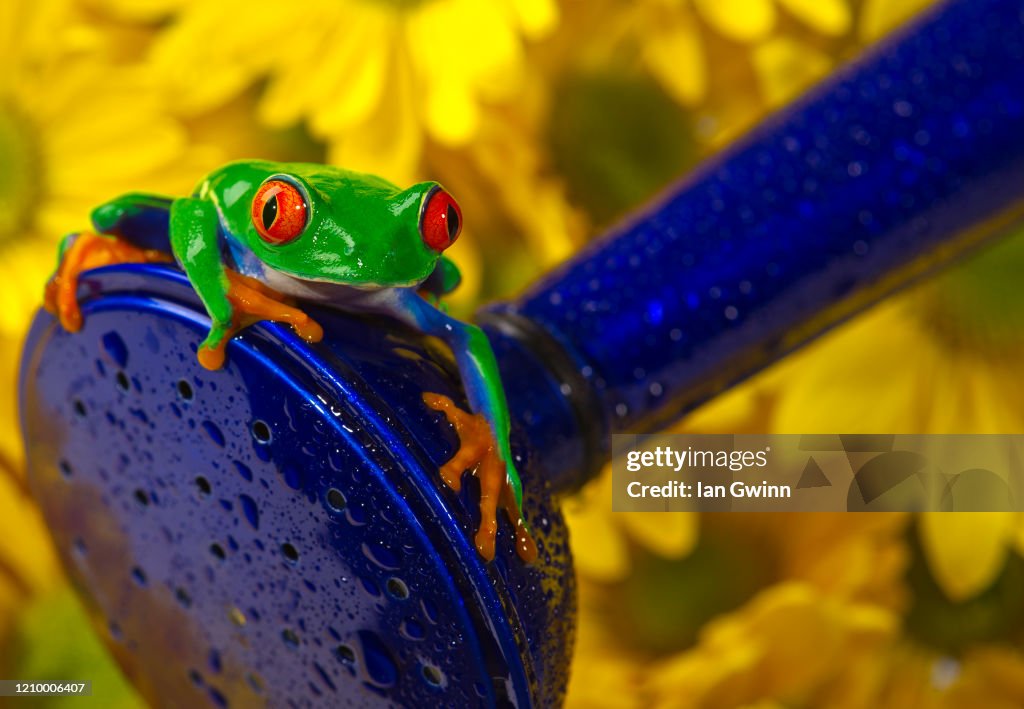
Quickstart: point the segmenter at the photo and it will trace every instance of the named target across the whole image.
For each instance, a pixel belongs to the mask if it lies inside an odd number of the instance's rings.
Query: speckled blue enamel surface
[[[606,432],[648,430],[668,421],[816,333],[838,317],[832,306],[931,252],[959,232],[1018,200],[1024,191],[1024,7],[1020,0],[972,0],[947,4],[910,33],[900,33],[794,105],[768,121],[664,195],[659,201],[530,289],[507,308],[538,323],[566,348],[596,392],[595,418]],[[800,330],[815,318],[819,321],[806,334]]]
[[[976,0],[949,4],[765,124],[511,304],[493,307],[487,329],[502,369],[513,421],[513,450],[524,481],[526,517],[540,545],[539,563],[527,567],[513,554],[509,524],[501,522],[497,559],[485,564],[472,546],[478,488],[471,478],[459,496],[440,485],[436,468],[452,454],[456,436],[440,415],[421,404],[423,390],[463,397],[448,353],[396,324],[313,310],[327,337],[310,347],[276,324],[251,327],[229,345],[226,369],[208,373],[195,363],[195,349],[209,322],[182,273],[167,266],[121,266],[86,273],[81,285],[85,329],[70,335],[41,312],[26,343],[20,401],[31,482],[68,569],[119,657],[148,697],[179,705],[244,706],[394,706],[558,705],[565,689],[575,613],[574,585],[564,523],[551,494],[580,480],[606,453],[607,433],[662,424],[835,321],[848,297],[897,274],[968,228],[1009,207],[1024,190],[1024,1]],[[530,327],[509,329],[510,312]]]
[[[230,345],[225,369],[206,372],[194,358],[208,322],[181,272],[166,266],[125,266],[91,272],[82,282],[84,329],[69,335],[46,313],[37,318],[25,351],[22,408],[32,484],[72,577],[86,591],[95,615],[146,695],[170,705],[253,706],[429,706],[557,704],[565,686],[575,599],[564,525],[541,480],[531,477],[524,504],[542,553],[539,563],[525,566],[513,551],[511,527],[502,520],[496,560],[485,564],[473,547],[479,487],[470,479],[459,497],[440,484],[437,468],[452,455],[455,437],[447,422],[419,400],[424,389],[460,398],[457,372],[413,331],[318,311],[329,337],[312,349],[274,324],[251,328]]]

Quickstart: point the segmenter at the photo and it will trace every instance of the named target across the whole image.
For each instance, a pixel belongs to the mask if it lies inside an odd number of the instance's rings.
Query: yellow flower
[[[767,105],[771,107],[782,106],[818,80],[826,76],[832,66],[832,59],[825,53],[806,43],[786,37],[774,37],[756,46],[752,52],[752,62],[757,73],[762,94]]]
[[[776,430],[793,432],[980,433],[1018,433],[1024,425],[1020,403],[1024,398],[1024,380],[1018,366],[1024,350],[1024,304],[1017,291],[1017,275],[1024,262],[1024,234],[1016,234],[931,282],[880,305],[786,361],[777,382],[779,399],[774,420]],[[984,514],[946,513],[923,516],[920,527],[926,556],[947,595],[954,600],[966,600],[987,588],[1002,571],[1010,549],[1024,550],[1024,514],[992,511]]]
[[[894,515],[862,515],[850,522],[847,514],[701,514],[701,537],[685,556],[668,559],[637,544],[630,547],[631,574],[601,581],[583,574],[580,586],[580,632],[567,701],[570,707],[658,706],[681,707],[790,706],[844,706],[838,698],[860,696],[855,673],[873,666],[873,655],[895,643],[905,599],[901,582],[907,562],[903,541],[906,517]],[[612,681],[622,689],[612,691]]]
[[[829,64],[826,55],[812,45],[794,38],[792,30],[778,31],[780,13],[794,17],[805,31],[830,38],[848,35],[852,22],[851,9],[845,0],[651,0],[633,7],[630,22],[636,24],[642,56],[647,66],[673,96],[685,105],[698,106],[710,93],[744,93],[748,80],[742,67],[742,53],[718,47],[718,36],[732,42],[752,45],[755,51],[752,58],[769,106],[777,106],[791,95],[781,96],[778,84],[803,88],[808,82],[823,75]],[[753,112],[739,110],[744,119],[753,119]],[[713,30],[710,35],[702,31],[702,24]],[[803,66],[794,60],[797,54],[804,60]],[[727,100],[723,95],[711,103],[720,103]],[[781,81],[771,79],[781,75]]]
[[[757,120],[766,110],[780,107],[829,73],[836,58],[847,55],[855,20],[848,0],[650,0],[628,6],[621,24],[626,27],[625,37],[633,35],[644,64],[678,102],[700,110],[700,138],[711,147],[722,146]],[[856,38],[869,43],[908,19],[935,0],[868,0],[861,9]]]
[[[0,600],[0,636],[7,632],[25,604],[61,585],[60,571],[43,522],[26,489],[16,415],[17,366],[23,337],[30,318],[41,303],[43,284],[54,266],[57,242],[62,235],[88,226],[89,210],[103,200],[134,189],[176,193],[190,188],[196,177],[220,159],[215,151],[188,147],[185,129],[168,117],[159,91],[141,73],[110,65],[102,54],[103,41],[61,0],[11,0],[0,5],[0,49],[5,69],[0,78],[0,273],[0,422]]]
[[[867,0],[862,10],[859,26],[859,34],[862,39],[872,41],[891,31],[927,7],[935,4],[935,0]]]
[[[191,0],[78,0],[83,6],[97,13],[106,13],[119,19],[147,22],[158,22],[164,20]]]
[[[1024,588],[1024,559],[1018,556],[1011,561],[1012,571],[1002,576],[996,585],[979,597],[963,602],[949,602],[929,574],[923,558],[916,553],[907,577],[914,599],[903,620],[903,634],[877,653],[869,664],[859,667],[849,678],[850,695],[842,706],[859,707],[920,707],[924,709],[956,709],[960,707],[1018,707],[1024,704],[1024,654],[1020,650],[1024,635],[1020,598]]]
[[[480,273],[474,274],[479,288],[458,289],[453,301],[467,305],[480,296],[503,297],[517,290],[544,270],[564,260],[583,242],[585,227],[581,214],[569,204],[561,181],[551,175],[550,167],[541,145],[542,122],[539,107],[542,78],[528,91],[535,97],[512,112],[486,109],[477,136],[469,146],[455,150],[433,145],[426,154],[426,172],[450,189],[463,207],[467,234],[450,252],[460,267],[465,263],[459,259],[465,252],[471,265],[478,270],[487,264],[487,283],[479,283]]]
[[[698,516],[690,513],[633,513],[611,512],[612,485],[610,465],[602,473],[575,495],[565,500],[563,508],[571,534],[570,541],[577,569],[580,574],[594,581],[619,581],[627,577],[631,569],[631,550],[635,547],[669,558],[682,558],[692,551],[698,539]],[[755,382],[747,387],[733,390],[693,413],[675,430],[679,432],[720,433],[763,432],[765,406]]]
[[[774,426],[781,431],[828,431],[918,433],[1019,433],[1023,425],[1024,379],[1018,366],[1024,353],[1024,304],[1017,284],[1024,261],[1024,233],[1017,232],[935,278],[885,302],[786,361],[779,370]],[[1024,514],[1009,512],[982,513],[929,513],[918,518],[911,569],[907,577],[911,602],[905,619],[906,635],[877,669],[879,687],[865,706],[1020,706],[1024,695],[1024,655],[1019,650],[1024,634],[1020,599],[1024,593]]]
[[[50,538],[38,509],[32,501],[26,485],[17,472],[4,463],[0,469],[0,645],[12,629],[18,613],[33,597],[43,595],[61,585],[62,577],[56,555],[50,543]]]
[[[445,145],[464,145],[477,134],[482,104],[508,102],[522,86],[524,66],[524,40],[543,36],[556,22],[556,8],[550,0],[512,0],[483,3],[466,0],[422,0],[418,2],[355,0],[318,0],[284,13],[279,3],[268,0],[230,0],[226,2],[192,2],[183,7],[174,24],[159,38],[154,53],[154,69],[171,82],[178,107],[194,112],[215,106],[260,78],[269,79],[260,108],[260,117],[272,126],[285,126],[306,117],[314,133],[330,141],[332,161],[354,169],[378,172],[400,183],[411,178],[419,163],[424,133]]]
[[[563,508],[571,533],[570,537],[578,573],[598,581],[612,581],[625,578],[631,569],[629,543],[638,544],[666,557],[680,558],[692,549],[698,534],[696,516],[688,513],[611,513],[612,492],[610,471],[606,470],[597,480],[589,484],[577,495],[566,501]]]
[[[898,618],[890,612],[868,604],[851,603],[823,595],[810,586],[797,583],[783,583],[766,590],[739,611],[713,620],[703,631],[697,647],[665,661],[653,669],[646,684],[654,707],[737,707],[766,701],[768,706],[822,706],[850,700],[849,687],[845,680],[850,667],[865,666],[898,630]]]
[[[72,63],[33,61],[31,57],[9,57],[0,81],[0,164],[4,165],[0,195],[0,290],[5,305],[0,311],[0,336],[5,354],[3,385],[8,393],[14,389],[16,354],[30,316],[40,304],[43,284],[54,266],[57,240],[66,233],[88,227],[88,214],[95,205],[124,192],[149,190],[172,194],[190,190],[197,177],[219,161],[219,153],[208,149],[188,147],[186,131],[165,113],[166,108],[151,82],[138,72],[112,67],[100,61],[79,57]],[[19,460],[15,426],[4,426],[0,439],[0,449],[11,461]],[[15,420],[13,394],[3,397],[2,419]],[[27,14],[43,3],[14,1]]]
[[[851,24],[851,12],[847,0],[748,0],[692,0],[702,18],[723,35],[738,42],[749,42],[763,39],[773,32],[779,17],[777,6],[821,34],[833,36],[842,36],[848,31]]]

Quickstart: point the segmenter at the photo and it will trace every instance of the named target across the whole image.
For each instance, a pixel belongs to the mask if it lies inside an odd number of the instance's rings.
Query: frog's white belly
[[[261,275],[256,277],[270,287],[286,295],[304,300],[317,302],[341,308],[354,307],[380,288],[363,288],[331,282],[301,279],[276,270],[264,264]]]
[[[246,276],[256,279],[283,294],[300,299],[326,304],[345,309],[363,301],[375,288],[361,288],[336,282],[302,279],[276,269],[258,259],[253,252],[236,239],[228,237],[224,253],[226,262],[233,269]]]

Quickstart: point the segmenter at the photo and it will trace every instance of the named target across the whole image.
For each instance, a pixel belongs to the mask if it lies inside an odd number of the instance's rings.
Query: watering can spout
[[[1014,224],[1020,218],[1024,193],[1024,85],[1018,72],[1024,51],[1024,4],[1016,0],[949,1],[896,34],[734,143],[636,214],[511,301],[488,307],[484,319],[506,334],[515,332],[543,360],[558,363],[559,387],[575,393],[568,411],[583,411],[573,452],[549,416],[537,416],[537,409],[559,410],[550,398],[541,404],[522,391],[540,390],[535,373],[509,366],[505,375],[510,392],[520,392],[528,438],[561,467],[549,471],[556,487],[578,487],[608,458],[609,433],[649,431],[665,425],[884,296]]]

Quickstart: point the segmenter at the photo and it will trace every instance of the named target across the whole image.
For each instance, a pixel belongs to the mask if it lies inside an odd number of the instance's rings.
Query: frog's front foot
[[[441,467],[440,474],[445,484],[456,492],[461,491],[462,474],[470,469],[480,481],[480,525],[475,538],[475,545],[480,555],[489,561],[494,558],[497,527],[497,509],[500,504],[515,529],[517,554],[527,563],[532,563],[537,557],[537,547],[526,525],[516,500],[516,493],[507,473],[506,462],[501,459],[498,446],[490,426],[482,415],[469,413],[459,408],[450,398],[439,394],[425,393],[422,400],[431,409],[442,412],[455,429],[460,441],[459,448],[448,462]]]
[[[82,318],[77,297],[78,281],[81,273],[90,269],[122,263],[144,263],[169,262],[173,260],[170,255],[162,252],[143,249],[115,237],[90,233],[81,233],[68,236],[62,247],[61,258],[57,270],[45,286],[44,306],[50,313],[57,315],[63,327],[70,332],[78,332],[82,326]]]
[[[208,336],[199,349],[197,357],[201,365],[207,369],[216,370],[224,365],[226,345],[238,331],[256,322],[266,320],[290,324],[298,335],[308,342],[319,342],[324,335],[321,326],[302,310],[291,304],[285,296],[257,280],[232,271],[225,271],[229,284],[227,298],[232,307],[233,318],[229,323],[214,323]]]

